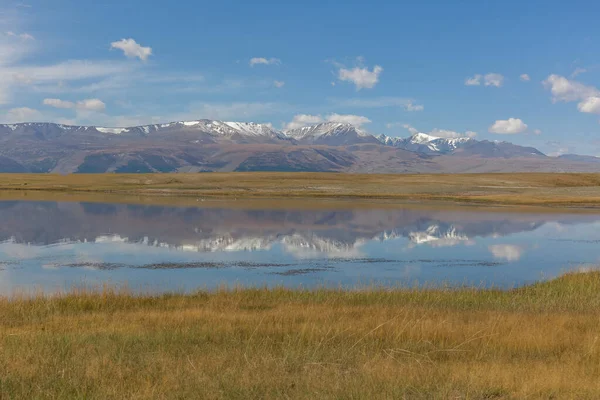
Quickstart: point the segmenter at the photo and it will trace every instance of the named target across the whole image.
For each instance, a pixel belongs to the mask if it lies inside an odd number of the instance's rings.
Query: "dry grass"
[[[93,175],[69,175],[65,176],[49,174],[37,175],[6,174],[0,175],[0,198],[7,199],[28,198],[79,199],[96,194],[111,196],[126,196],[137,201],[155,197],[185,198],[195,201],[199,198],[255,199],[297,198],[374,200],[452,202],[464,202],[478,204],[598,207],[600,203],[600,174],[481,174],[423,175],[337,174],[325,173],[212,173],[208,174],[154,174],[132,175],[103,174]]]
[[[488,290],[380,290],[334,291],[330,290],[240,289],[188,295],[134,296],[105,289],[102,293],[77,292],[52,298],[22,298],[0,299],[0,398],[78,398],[101,399],[194,398],[409,398],[438,399],[459,398],[480,399],[503,398],[600,398],[600,273],[570,274],[554,281],[507,292]]]

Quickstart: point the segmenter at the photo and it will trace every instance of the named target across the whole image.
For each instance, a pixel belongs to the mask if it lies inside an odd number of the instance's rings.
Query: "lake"
[[[81,286],[126,285],[133,291],[156,292],[211,289],[222,285],[308,287],[354,287],[366,285],[396,286],[401,285],[470,285],[509,288],[555,277],[568,271],[593,268],[600,263],[600,215],[569,212],[533,213],[478,209],[460,207],[452,209],[400,208],[363,208],[318,209],[318,203],[310,209],[289,208],[265,209],[255,206],[245,209],[242,200],[233,208],[219,207],[215,201],[204,207],[172,207],[121,204],[3,201],[0,206],[0,295],[30,290],[53,292]]]

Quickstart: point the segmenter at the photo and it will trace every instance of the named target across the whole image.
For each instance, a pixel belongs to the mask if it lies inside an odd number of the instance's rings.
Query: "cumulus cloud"
[[[353,125],[359,127],[365,124],[371,123],[371,120],[366,117],[362,116],[354,115],[342,115],[334,113],[327,116],[327,122],[334,122],[345,123]]]
[[[492,245],[488,247],[489,250],[496,259],[505,260],[511,262],[517,261],[521,258],[525,251],[525,249],[519,246],[513,245]]]
[[[338,72],[338,79],[341,81],[350,82],[354,84],[357,90],[360,90],[365,88],[369,89],[375,87],[383,70],[381,66],[377,65],[371,70],[367,67],[362,68],[360,67],[349,69],[341,67]]]
[[[477,74],[471,77],[466,78],[465,83],[466,86],[479,86],[483,83],[485,86],[502,87],[504,80],[504,76],[500,74],[496,73],[489,73],[484,75]]]
[[[587,113],[600,114],[600,97],[589,97],[578,104],[578,110],[581,112]]]
[[[324,122],[334,122],[350,124],[359,127],[372,121],[366,117],[355,115],[344,115],[333,113],[323,117],[321,115],[299,114],[294,116],[291,122],[287,123],[284,129],[289,130],[296,129]]]
[[[56,108],[67,109],[74,109],[92,111],[103,111],[106,107],[105,103],[98,99],[87,99],[76,102],[66,101],[60,99],[48,98],[43,100],[43,104],[49,106]]]
[[[587,86],[579,82],[571,80],[559,75],[552,74],[543,82],[544,86],[550,89],[552,96],[552,102],[568,102],[584,100],[591,97],[600,97],[600,91],[596,88],[592,86]]]
[[[97,111],[101,111],[105,109],[106,107],[105,103],[98,99],[84,99],[86,100],[78,101],[76,104],[76,108],[84,110]]]
[[[323,118],[319,115],[300,114],[294,116],[291,122],[286,125],[285,129],[289,130],[296,129],[306,126],[315,124],[323,122]]]
[[[477,74],[472,77],[466,78],[465,83],[466,86],[477,86],[481,85],[481,83],[482,75],[478,74]]]
[[[536,135],[541,135],[542,133],[543,132],[539,129],[536,129],[532,132]]]
[[[285,82],[283,81],[279,81],[275,80],[273,84],[274,84],[274,86],[278,88],[282,88],[285,84]]]
[[[147,61],[148,57],[152,54],[152,47],[144,47],[138,44],[134,39],[130,38],[128,39],[121,39],[120,41],[112,42],[110,47],[113,49],[118,49],[123,51],[126,57],[131,58],[138,58],[143,61]]]
[[[522,133],[526,131],[528,127],[521,119],[515,118],[510,118],[507,120],[497,120],[493,125],[489,127],[489,132],[499,134],[515,134]]]
[[[496,73],[489,73],[484,76],[484,82],[485,86],[501,87],[503,84],[504,80],[504,76],[500,74]]]
[[[589,86],[573,80],[570,80],[560,75],[552,74],[543,82],[544,86],[551,91],[553,102],[570,102],[579,101],[577,107],[579,111],[585,113],[600,114],[600,90],[593,86]]]
[[[65,101],[58,99],[57,99],[48,98],[43,100],[43,104],[46,105],[56,108],[66,109],[70,109],[75,107],[75,103],[69,101]]]
[[[5,123],[10,123],[33,122],[37,122],[41,120],[42,116],[41,112],[37,110],[31,108],[25,107],[20,108],[15,108],[11,109],[6,113],[4,118],[6,118]]]
[[[272,58],[254,57],[249,62],[249,64],[252,68],[256,65],[277,65],[281,64],[281,60],[277,58]]]
[[[529,82],[531,79],[529,75],[527,74],[521,74],[520,76],[520,80],[524,82]]]

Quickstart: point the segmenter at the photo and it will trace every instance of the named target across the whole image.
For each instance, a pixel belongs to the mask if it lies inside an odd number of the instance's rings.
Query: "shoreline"
[[[214,174],[151,174],[129,175],[106,174],[90,175],[18,174],[0,174],[0,200],[69,201],[131,203],[207,207],[228,205],[237,208],[241,202],[244,207],[281,207],[283,202],[289,207],[311,208],[324,207],[417,207],[521,209],[527,211],[567,211],[600,212],[600,174],[514,174],[430,175],[383,175],[308,173],[220,173]]]
[[[413,289],[346,291],[342,290],[242,289],[147,296],[136,296],[106,287],[97,292],[75,291],[54,297],[0,297],[0,398],[32,398],[42,387],[47,397],[123,398],[383,398],[597,398],[600,394],[599,381],[600,348],[597,344],[600,327],[600,272],[570,273],[553,280],[507,291],[488,289]]]

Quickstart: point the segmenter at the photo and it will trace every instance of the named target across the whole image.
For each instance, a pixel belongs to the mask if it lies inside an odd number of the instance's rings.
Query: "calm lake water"
[[[347,287],[369,284],[387,285],[446,284],[455,285],[472,284],[507,288],[555,277],[567,271],[600,266],[600,215],[558,213],[540,214],[459,209],[341,209],[337,210],[192,208],[90,203],[25,202],[0,202],[0,294],[9,294],[16,291],[41,290],[51,292],[84,285],[123,284],[140,291],[183,291],[227,285],[310,287],[320,286]]]

